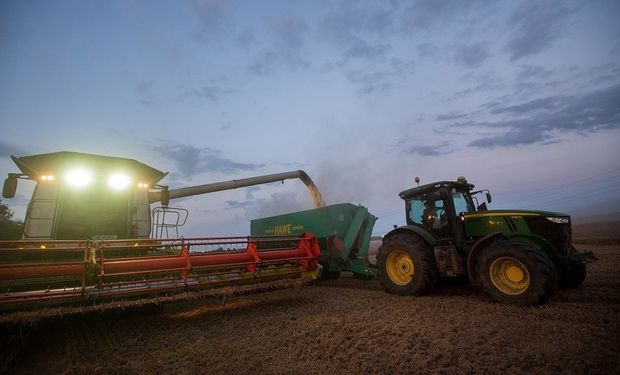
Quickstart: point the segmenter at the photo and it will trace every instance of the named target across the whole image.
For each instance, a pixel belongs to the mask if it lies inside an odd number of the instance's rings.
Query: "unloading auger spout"
[[[316,208],[324,207],[325,203],[318,189],[312,180],[306,172],[302,170],[292,171],[246,178],[193,186],[168,190],[149,192],[149,203],[161,202],[165,206],[169,200],[192,196],[209,193],[240,188],[292,179],[299,179],[306,185]]]

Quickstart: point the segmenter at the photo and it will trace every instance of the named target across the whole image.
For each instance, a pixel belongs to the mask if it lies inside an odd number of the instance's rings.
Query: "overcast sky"
[[[162,182],[173,188],[304,168],[318,185],[328,204],[347,202],[366,205],[378,218],[375,235],[404,222],[404,210],[398,192],[414,185],[415,175],[428,182],[466,176],[470,182],[493,191],[493,208],[547,209],[571,213],[577,217],[620,212],[620,1],[108,1],[1,1],[0,8],[0,175],[18,171],[8,157],[67,150],[134,158],[171,174]],[[291,181],[171,202],[192,211],[185,235],[247,234],[251,218],[313,207],[302,183]],[[14,199],[4,201],[22,218],[33,186],[25,181]]]

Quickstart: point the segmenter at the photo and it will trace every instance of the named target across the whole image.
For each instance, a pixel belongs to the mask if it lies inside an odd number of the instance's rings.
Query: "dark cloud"
[[[540,80],[544,80],[550,77],[554,72],[554,70],[542,66],[532,65],[521,65],[518,73],[516,77],[517,81]]]
[[[277,47],[288,50],[298,50],[304,46],[309,28],[305,22],[301,18],[290,15],[282,15],[284,16],[270,18],[268,21],[268,30],[272,36],[277,46]]]
[[[483,148],[490,148],[506,146],[524,145],[538,143],[547,144],[557,142],[555,135],[565,132],[575,132],[583,135],[605,129],[620,129],[620,84],[611,87],[595,91],[584,95],[564,96],[555,96],[533,100],[522,104],[500,107],[496,106],[489,112],[517,118],[494,122],[479,122],[471,121],[450,125],[457,128],[472,127],[478,127],[500,129],[507,129],[501,133],[491,135],[470,142],[468,146]]]
[[[265,51],[257,57],[255,61],[248,66],[248,70],[252,73],[256,75],[263,76],[268,76],[273,75],[278,64],[278,56],[275,52],[271,51]]]
[[[512,34],[504,49],[509,53],[511,61],[515,61],[525,57],[537,54],[550,47],[554,41],[566,34],[569,18],[573,11],[565,6],[561,1],[546,1],[530,0],[520,4],[512,15],[508,21],[508,26],[511,30]]]
[[[440,48],[433,44],[429,43],[423,43],[416,46],[417,53],[421,55],[421,57],[435,57],[440,52]]]
[[[343,51],[343,62],[353,59],[366,60],[373,60],[387,55],[391,48],[385,41],[387,36],[395,31],[394,18],[395,7],[393,3],[384,2],[364,3],[344,1],[339,5],[338,9],[326,15],[320,24],[320,28],[323,39],[332,44]]]
[[[486,42],[480,42],[472,44],[465,45],[458,47],[455,54],[454,58],[456,62],[467,68],[477,68],[485,61],[489,58],[489,44]]]
[[[445,148],[449,145],[446,143],[442,143],[437,145],[420,145],[408,147],[404,151],[409,154],[416,154],[422,156],[436,156],[445,155],[451,152],[453,152]]]
[[[6,143],[4,141],[0,140],[0,156],[7,157],[11,155],[20,156],[27,154],[23,149],[14,146]]]
[[[361,44],[359,45],[353,46],[346,51],[344,56],[345,60],[354,59],[373,60],[386,55],[391,48],[391,46],[387,44],[381,44],[373,45]]]
[[[534,111],[539,111],[543,110],[548,111],[554,111],[559,109],[566,105],[567,98],[562,96],[554,96],[545,98],[532,100],[523,104],[501,107],[496,107],[490,110],[490,113],[497,114],[510,113],[515,114],[530,113]]]
[[[245,171],[252,171],[260,168],[264,166],[263,164],[241,163],[222,157],[222,151],[207,148],[200,148],[190,145],[175,144],[166,142],[151,148],[159,155],[172,161],[176,167],[174,173],[185,178],[190,178],[196,174],[203,172],[217,172],[226,174],[230,174]]]
[[[480,92],[493,91],[506,88],[507,84],[503,77],[494,72],[486,72],[477,72],[476,74],[468,75],[464,78],[468,81],[472,81],[475,85],[464,90],[457,91],[453,97],[445,99],[448,101],[459,100],[462,96]]]
[[[135,85],[134,88],[135,92],[138,94],[140,103],[146,105],[152,105],[152,97],[153,89],[156,85],[156,81],[152,80],[144,80]]]
[[[387,91],[396,86],[397,82],[403,79],[407,75],[412,73],[415,67],[415,62],[396,59],[391,59],[389,63],[382,65],[377,65],[371,68],[363,69],[352,69],[347,72],[347,77],[358,89],[358,93],[364,94],[368,94],[379,91]]]
[[[293,192],[279,192],[271,194],[269,198],[256,198],[250,193],[257,190],[248,190],[252,188],[247,188],[245,200],[232,200],[226,201],[226,209],[243,209],[244,217],[249,220],[277,215],[304,210],[311,208],[309,198],[304,198]]]
[[[287,64],[289,68],[295,69],[302,68],[308,68],[311,64],[302,57],[302,50],[306,42],[307,35],[310,29],[306,23],[299,17],[291,15],[284,15],[282,16],[270,18],[267,22],[267,29],[272,39],[274,49],[278,52],[278,56]]]
[[[214,102],[219,100],[222,95],[228,94],[234,92],[234,90],[220,86],[216,85],[205,85],[203,87],[191,90],[191,95],[208,100]]]
[[[450,113],[438,115],[436,118],[437,121],[451,121],[467,117],[468,115],[463,113],[457,112],[450,112]]]
[[[210,42],[214,40],[218,37],[225,34],[228,27],[228,9],[226,8],[227,2],[223,0],[202,0],[204,1],[195,2],[193,7],[200,24],[199,29],[194,34],[194,40],[201,42]]]
[[[242,31],[238,33],[235,39],[238,44],[245,48],[247,48],[256,43],[256,39],[254,31],[251,29],[247,28]]]
[[[485,1],[477,1],[471,0],[467,1],[457,0],[443,0],[439,1],[433,0],[419,0],[402,10],[401,27],[406,32],[427,31],[447,25],[454,24],[456,20],[466,18],[473,19],[478,13],[475,8],[485,5]]]

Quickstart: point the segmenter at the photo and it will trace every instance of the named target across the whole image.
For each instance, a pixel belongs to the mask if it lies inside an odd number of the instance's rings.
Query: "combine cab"
[[[26,215],[22,240],[0,242],[0,310],[47,304],[77,303],[82,304],[121,298],[167,295],[176,292],[226,287],[249,291],[254,287],[262,289],[286,285],[295,285],[315,279],[320,272],[318,261],[320,252],[316,238],[308,234],[279,236],[200,238],[166,238],[172,233],[178,236],[178,229],[187,218],[187,211],[168,208],[168,202],[172,199],[296,178],[302,180],[308,187],[316,206],[325,205],[311,179],[302,170],[169,190],[158,183],[167,174],[135,160],[70,152],[55,153],[12,158],[22,173],[11,173],[4,183],[3,197],[14,197],[19,179],[35,180],[36,184]],[[151,204],[161,202],[162,206],[151,210]]]

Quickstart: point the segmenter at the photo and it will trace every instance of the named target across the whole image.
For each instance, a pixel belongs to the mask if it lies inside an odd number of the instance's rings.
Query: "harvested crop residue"
[[[5,373],[153,373],[157,374],[184,373],[318,373],[571,373],[607,374],[616,373],[620,367],[617,351],[620,345],[620,245],[590,246],[600,260],[590,265],[588,277],[581,289],[560,292],[542,307],[521,307],[494,303],[477,288],[458,282],[444,282],[436,295],[424,297],[401,297],[386,294],[378,282],[358,280],[345,276],[338,280],[321,283],[313,286],[231,298],[224,304],[218,300],[180,302],[125,311],[98,312],[39,321],[35,326],[2,328],[0,344],[0,370]]]

